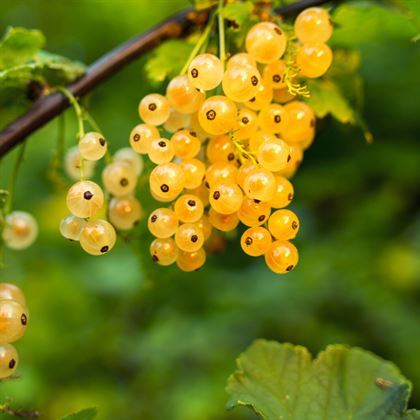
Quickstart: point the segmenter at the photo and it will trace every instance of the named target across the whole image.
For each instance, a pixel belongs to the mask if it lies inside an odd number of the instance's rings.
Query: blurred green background
[[[257,337],[304,345],[316,353],[332,342],[364,347],[397,364],[414,385],[412,405],[420,407],[420,296],[419,133],[420,59],[418,44],[411,42],[405,30],[372,27],[368,22],[360,22],[361,30],[346,38],[344,44],[361,50],[365,98],[364,115],[375,137],[374,144],[367,145],[358,129],[338,124],[328,117],[319,124],[319,133],[294,181],[296,196],[292,207],[301,218],[302,228],[297,242],[301,257],[299,267],[287,276],[278,277],[268,272],[262,261],[246,257],[240,252],[237,237],[228,244],[227,256],[212,256],[203,270],[191,274],[153,266],[148,256],[149,238],[141,225],[132,246],[121,240],[111,254],[98,258],[85,255],[78,246],[59,237],[58,222],[66,214],[64,192],[56,192],[46,175],[57,132],[56,120],[31,137],[19,179],[14,208],[34,212],[40,223],[40,236],[35,246],[24,252],[6,252],[7,268],[0,273],[0,279],[20,285],[27,297],[32,320],[26,336],[17,345],[21,358],[20,379],[0,384],[1,401],[10,396],[15,407],[37,408],[49,420],[88,406],[98,406],[100,419],[164,419],[189,420],[254,418],[245,408],[226,412],[225,380],[235,367],[235,357]],[[115,0],[99,1],[2,0],[0,4],[0,31],[10,25],[41,29],[47,37],[47,50],[89,63],[126,39],[150,27],[188,4],[183,0]],[[142,70],[146,59],[140,59],[109,80],[90,95],[90,109],[115,149],[126,146],[130,129],[138,122],[137,103],[142,96],[156,87],[149,86]],[[67,114],[67,145],[74,144],[76,127],[71,110]],[[150,208],[144,182],[136,195]],[[3,188],[6,180],[4,170],[1,181]]]

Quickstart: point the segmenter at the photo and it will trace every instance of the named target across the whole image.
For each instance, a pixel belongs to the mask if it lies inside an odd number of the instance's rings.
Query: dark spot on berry
[[[281,118],[280,115],[275,115],[274,119],[275,123],[279,123],[281,122]]]
[[[220,198],[220,193],[219,191],[215,191],[213,195],[213,197],[216,201],[217,200]]]
[[[310,122],[310,126],[312,129],[315,125],[315,120],[313,119],[312,118]]]
[[[253,86],[257,86],[258,82],[258,80],[257,76],[253,75],[251,78],[251,83]]]
[[[160,188],[162,192],[166,193],[167,192],[169,191],[169,186],[166,184],[162,184]]]
[[[243,117],[242,120],[241,120],[244,125],[248,124],[249,122],[249,118],[247,117]]]
[[[208,182],[206,180],[205,185],[206,188],[210,188],[210,186]]]
[[[166,147],[166,142],[164,141],[159,141],[158,145],[163,148]]]
[[[255,102],[256,100],[256,98],[254,97],[249,100],[251,102]]]
[[[137,142],[140,140],[140,136],[138,133],[134,135],[133,138],[134,141]]]
[[[330,25],[333,26],[333,22],[331,18],[328,19]]]
[[[153,254],[152,259],[154,262],[158,262],[159,260],[159,259],[155,254],[154,256]]]
[[[89,200],[93,197],[93,193],[92,193],[89,191],[85,191],[83,195],[84,199]]]
[[[289,154],[287,158],[287,162],[289,162],[291,159],[291,155]]]
[[[249,246],[253,243],[253,241],[251,237],[247,237],[245,240],[245,244]]]
[[[276,74],[272,77],[273,82],[278,83],[282,80],[281,79],[280,75]]]
[[[258,221],[261,222],[263,222],[264,221],[266,216],[264,215],[262,215],[258,217]]]
[[[278,35],[282,35],[282,31],[279,29],[281,28],[275,27],[274,30]]]
[[[194,137],[197,137],[197,133],[194,131],[190,131],[190,135]]]
[[[293,221],[292,224],[292,229],[296,230],[298,227],[298,223],[295,221]]]
[[[188,200],[187,204],[191,207],[195,207],[196,205],[196,204],[195,200],[189,199],[191,200]]]
[[[155,111],[157,109],[157,105],[154,103],[152,103],[148,105],[148,109],[151,111]]]
[[[255,199],[254,198],[254,203],[258,204],[261,203],[261,200]]]
[[[192,235],[191,237],[191,241],[194,243],[196,243],[198,240],[198,236],[196,235]]]
[[[24,312],[21,316],[21,324],[25,326],[27,325],[27,316]]]
[[[193,78],[197,78],[199,73],[197,69],[195,68],[194,67],[191,71],[191,75]]]
[[[228,161],[231,161],[235,159],[235,157],[234,153],[230,152],[232,153],[229,153],[227,157]]]
[[[127,186],[129,182],[127,178],[121,178],[120,183],[121,186],[125,187]]]
[[[286,271],[289,272],[292,270],[293,270],[294,266],[292,265],[288,266],[286,269]]]
[[[156,222],[157,218],[158,218],[157,215],[153,214],[150,219],[152,223]]]
[[[216,112],[213,110],[209,110],[208,112],[207,110],[206,116],[208,120],[214,120],[216,116]]]
[[[109,246],[105,246],[107,245],[103,246],[100,250],[101,253],[105,253],[109,251]]]
[[[288,195],[288,200],[291,201],[292,201],[293,197],[293,195],[294,194],[290,193]]]
[[[15,359],[11,359],[8,365],[9,369],[13,369],[16,365],[16,361]]]
[[[105,146],[106,142],[106,140],[105,139],[101,137],[99,140],[99,142],[101,146]]]

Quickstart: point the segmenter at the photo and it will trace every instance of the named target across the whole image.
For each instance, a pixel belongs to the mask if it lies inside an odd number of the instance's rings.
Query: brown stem
[[[188,9],[171,17],[148,31],[143,33],[124,43],[99,59],[88,68],[84,76],[65,88],[74,96],[79,98],[87,94],[111,76],[164,40],[183,36],[198,23],[206,22],[210,12],[206,10],[198,12],[191,9]],[[60,114],[71,105],[68,98],[61,93],[57,92],[37,99],[29,110],[0,132],[0,157],[6,154],[29,135]],[[276,13],[282,16],[291,16],[295,15],[305,8],[322,4],[329,0],[302,0],[275,9]]]

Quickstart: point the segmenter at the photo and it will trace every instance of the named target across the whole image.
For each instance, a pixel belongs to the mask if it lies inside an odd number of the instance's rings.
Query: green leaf
[[[7,190],[1,189],[0,190],[0,210],[2,210],[5,206],[7,202],[9,196],[9,192]]]
[[[97,409],[93,407],[89,408],[83,409],[75,413],[66,416],[61,419],[62,420],[90,420],[94,419],[97,415]]]
[[[231,396],[228,408],[243,405],[252,407],[257,414],[266,419],[306,419],[310,420],[337,419],[370,420],[416,419],[418,412],[413,410],[405,411],[412,386],[393,364],[385,361],[371,353],[358,348],[351,348],[341,345],[328,346],[314,361],[306,348],[262,340],[256,340],[237,360],[238,369],[228,380],[227,391]]]
[[[191,0],[191,1],[197,10],[201,10],[204,9],[209,8],[217,4],[217,0]]]
[[[353,109],[336,84],[328,80],[312,80],[307,82],[311,94],[307,101],[309,105],[313,108],[317,117],[322,118],[329,114],[342,123],[349,123],[354,124],[356,121],[355,115]]]
[[[0,43],[0,69],[3,69],[22,64],[33,58],[36,53],[38,53],[45,43],[44,35],[39,30],[30,30],[23,28],[15,28],[11,27],[6,32]]]
[[[145,66],[147,76],[151,81],[160,82],[173,77],[180,73],[182,68],[188,59],[189,55],[193,49],[193,45],[183,40],[177,40],[171,40],[164,43],[155,50]]]
[[[333,16],[333,21],[337,26],[329,43],[334,47],[339,46],[345,47],[358,46],[371,42],[376,43],[387,41],[407,41],[413,38],[417,33],[416,25],[411,20],[394,8],[386,7],[376,4],[365,2],[355,2],[343,4],[335,9]]]
[[[246,2],[231,3],[227,4],[222,10],[223,18],[231,22],[234,22],[236,29],[244,24],[248,20],[249,20],[254,7],[253,3],[250,1],[244,1]]]

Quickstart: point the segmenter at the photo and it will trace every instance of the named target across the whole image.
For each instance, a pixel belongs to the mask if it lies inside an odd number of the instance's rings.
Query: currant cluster
[[[12,375],[15,371],[18,365],[19,360],[17,351],[12,344],[23,336],[27,328],[29,316],[26,307],[26,302],[25,297],[21,290],[15,285],[7,283],[0,283],[0,379],[4,379]]]
[[[110,251],[115,244],[117,236],[116,230],[125,230],[132,229],[142,216],[142,208],[139,201],[135,198],[134,193],[138,178],[143,170],[143,159],[130,148],[124,148],[117,151],[107,164],[102,173],[102,179],[105,191],[96,183],[86,179],[93,175],[96,162],[107,155],[107,142],[102,134],[95,132],[89,132],[80,139],[78,146],[69,150],[65,158],[65,168],[67,173],[72,179],[81,179],[71,186],[67,194],[67,206],[71,214],[63,218],[60,224],[60,231],[63,237],[73,241],[79,241],[82,248],[91,255],[101,255]],[[95,218],[107,205],[106,218]]]
[[[213,229],[223,232],[233,231],[241,221],[247,228],[241,238],[241,248],[250,256],[265,256],[266,263],[271,270],[279,274],[291,271],[298,263],[298,251],[290,241],[294,239],[299,229],[299,220],[295,213],[285,208],[292,202],[294,190],[289,178],[293,175],[303,158],[303,151],[312,144],[315,133],[315,114],[309,106],[295,97],[288,82],[292,69],[298,68],[300,73],[292,77],[319,77],[327,71],[332,59],[331,49],[324,43],[331,35],[332,28],[328,13],[324,9],[310,8],[301,13],[294,24],[297,40],[273,22],[260,22],[253,26],[246,35],[246,52],[238,52],[230,57],[225,68],[223,60],[212,54],[200,53],[189,62],[187,72],[172,79],[167,87],[166,96],[155,93],[144,96],[139,105],[139,114],[144,123],[137,125],[130,134],[130,145],[138,154],[146,154],[155,165],[149,178],[151,194],[157,201],[172,204],[152,211],[148,220],[148,228],[156,238],[149,247],[154,261],[161,265],[177,264],[181,270],[190,271],[198,269],[206,262],[206,253],[203,246],[210,237]],[[282,59],[286,54],[289,58],[288,62]]]

